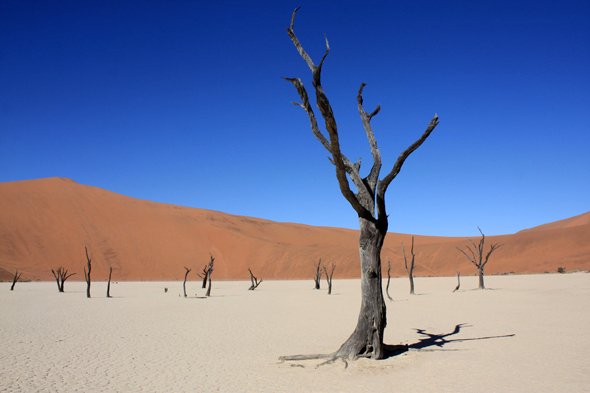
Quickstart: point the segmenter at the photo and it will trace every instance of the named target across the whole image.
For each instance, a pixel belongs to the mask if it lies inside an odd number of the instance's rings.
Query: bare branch
[[[379,219],[386,218],[386,213],[384,197],[386,191],[390,183],[399,173],[407,157],[419,147],[428,137],[437,125],[439,124],[437,115],[436,114],[430,122],[426,130],[418,140],[409,147],[399,156],[390,173],[382,180],[379,183],[377,191],[377,204]]]

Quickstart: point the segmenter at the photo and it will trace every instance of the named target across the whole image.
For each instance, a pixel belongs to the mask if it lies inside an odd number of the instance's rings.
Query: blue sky
[[[365,109],[370,112],[380,103],[383,110],[371,121],[383,159],[382,178],[390,169],[399,154],[421,135],[436,112],[441,122],[429,139],[408,160],[386,194],[391,232],[446,236],[478,236],[477,225],[488,235],[505,234],[590,211],[590,197],[590,71],[590,3],[586,1],[338,1],[0,1],[0,182],[60,176],[132,197],[278,221],[358,229],[357,215],[342,197],[326,151],[312,135],[305,112],[289,102],[300,100],[293,86],[280,77],[301,77],[312,95],[311,73],[286,34],[293,9],[299,6],[294,32],[317,64],[325,50],[324,33],[332,49],[324,64],[322,83],[335,112],[343,151],[353,162],[362,156],[366,175],[372,158],[356,105],[356,94],[363,81]]]

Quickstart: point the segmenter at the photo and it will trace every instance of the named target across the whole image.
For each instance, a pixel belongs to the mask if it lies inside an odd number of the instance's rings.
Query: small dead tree
[[[186,290],[186,285],[187,277],[190,272],[193,269],[189,269],[186,267],[184,267],[186,271],[185,274],[183,285],[184,296],[185,298],[187,297]]]
[[[317,264],[313,263],[314,267],[316,268],[316,272],[314,277],[315,289],[318,290],[320,289],[320,283],[322,274],[321,269],[321,257],[319,261]]]
[[[209,297],[211,293],[211,278],[212,272],[215,270],[213,269],[214,263],[214,259],[210,253],[210,262],[208,266],[207,274],[208,280],[208,287],[206,293],[206,297]]]
[[[112,267],[110,267],[109,270],[109,275],[107,289],[106,297],[109,298],[113,297],[111,296],[110,295],[110,287],[112,272]]]
[[[370,113],[364,111],[362,94],[366,83],[361,83],[357,96],[358,109],[370,147],[373,160],[373,164],[368,175],[363,178],[360,173],[361,162],[352,163],[341,151],[340,138],[333,110],[321,84],[321,73],[324,62],[330,50],[326,37],[326,51],[319,64],[315,65],[294,33],[294,20],[298,7],[292,14],[290,25],[287,29],[288,34],[300,55],[311,69],[317,106],[323,118],[328,138],[320,130],[305,87],[300,78],[283,78],[294,85],[302,102],[294,104],[304,109],[309,119],[313,134],[330,154],[329,160],[334,166],[340,190],[343,196],[350,204],[358,216],[360,229],[358,242],[360,258],[360,269],[362,301],[356,328],[338,350],[330,354],[283,356],[278,359],[283,360],[325,359],[329,362],[339,359],[356,359],[360,357],[375,359],[382,359],[385,355],[383,336],[386,323],[386,307],[383,296],[381,266],[381,252],[388,229],[388,220],[385,201],[385,194],[390,184],[399,173],[405,161],[429,136],[438,124],[438,116],[435,114],[423,134],[400,154],[389,173],[380,180],[379,178],[382,165],[381,156],[370,122],[373,117],[380,112],[380,106]],[[352,190],[349,180],[354,184],[356,192]]]
[[[324,271],[328,285],[328,295],[332,294],[331,293],[332,287],[332,279],[333,273],[335,269],[335,266],[332,262],[332,266],[330,274],[328,276],[328,272],[325,266],[322,261],[323,272]]]
[[[202,289],[208,288],[207,287],[208,276],[210,272],[210,269],[212,269],[213,258],[211,254],[210,255],[211,260],[210,261],[208,265],[207,263],[203,269],[202,274],[196,273],[203,281],[202,282]]]
[[[248,268],[251,278],[251,286],[247,289],[250,290],[255,290],[260,284],[263,280],[258,281],[257,277],[254,276],[250,268]]]
[[[459,290],[460,286],[460,272],[455,269],[458,282],[458,283],[456,287],[453,291],[454,292],[458,290]]]
[[[87,292],[87,298],[91,298],[90,290],[91,284],[91,279],[90,275],[91,271],[91,260],[89,257],[87,247],[85,247],[86,253],[87,262],[87,266],[84,267],[84,272],[85,278],[87,285],[87,289],[86,294]]]
[[[468,246],[465,247],[470,251],[471,255],[469,255],[463,250],[458,247],[455,247],[463,254],[478,268],[479,284],[479,289],[485,289],[484,282],[484,266],[488,263],[490,255],[497,249],[504,245],[497,243],[491,245],[490,251],[486,254],[485,259],[483,255],[484,249],[485,236],[479,227],[478,228],[482,236],[482,238],[478,246],[476,246],[472,239],[468,238],[473,245],[474,249],[470,249],[472,248]]]
[[[410,294],[415,295],[414,288],[413,272],[415,264],[414,243],[414,237],[412,237],[412,241],[411,254],[412,258],[411,259],[410,267],[408,269],[408,262],[406,256],[405,249],[402,241],[402,247],[404,258],[405,263],[405,267],[409,277],[410,285]]]
[[[390,274],[391,266],[389,258],[387,258],[388,266],[388,277],[386,289],[386,294],[390,301],[393,301],[393,299],[390,295],[389,293],[390,279]]]
[[[72,276],[76,274],[77,273],[72,273],[68,275],[68,270],[60,266],[57,268],[57,272],[52,269],[51,270],[56,280],[59,292],[64,292],[64,284],[67,279]]]
[[[13,291],[16,283],[20,278],[22,274],[18,274],[18,269],[16,269],[12,284],[10,290]]]

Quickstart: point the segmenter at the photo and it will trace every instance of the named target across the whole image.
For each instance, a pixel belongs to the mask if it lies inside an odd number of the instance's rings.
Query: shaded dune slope
[[[248,266],[261,279],[311,279],[313,272],[312,262],[322,258],[327,264],[336,263],[335,278],[356,278],[360,276],[357,243],[357,231],[344,229],[275,222],[205,210],[139,200],[62,178],[49,178],[34,180],[0,183],[0,280],[11,280],[15,268],[23,272],[23,278],[38,280],[53,280],[51,269],[63,266],[76,274],[71,279],[83,280],[82,270],[85,263],[84,246],[88,247],[93,263],[92,276],[95,281],[107,280],[109,267],[113,267],[113,280],[174,280],[184,278],[184,266],[193,269],[188,279],[198,280],[195,273],[200,271],[208,261],[210,252],[216,259],[214,279],[249,279]],[[495,252],[486,268],[486,274],[511,272],[522,273],[554,272],[559,265],[571,270],[589,270],[590,263],[590,212],[583,215],[512,234],[487,238],[487,249],[492,242],[499,242],[505,245]],[[455,249],[471,244],[466,238],[452,238],[415,236],[416,276],[453,275],[455,268],[463,274],[473,274],[476,268]],[[382,254],[385,275],[390,258],[392,276],[405,275],[401,241],[409,248],[411,235],[389,233]]]

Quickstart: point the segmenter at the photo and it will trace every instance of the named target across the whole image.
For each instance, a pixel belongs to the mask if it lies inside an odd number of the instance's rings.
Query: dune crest
[[[23,279],[54,280],[50,269],[64,266],[72,272],[79,272],[70,280],[82,280],[85,261],[84,247],[87,246],[93,260],[93,278],[98,281],[107,280],[109,267],[113,267],[113,281],[169,280],[184,279],[184,265],[199,272],[208,261],[210,252],[217,260],[213,279],[249,279],[248,267],[261,279],[311,279],[314,272],[312,262],[320,259],[337,264],[334,278],[356,278],[360,276],[357,243],[358,233],[354,230],[283,223],[205,210],[152,202],[128,197],[95,187],[82,185],[64,177],[0,183],[0,280],[11,279],[15,268],[23,272]],[[560,265],[572,270],[589,270],[590,263],[590,213],[508,235],[488,237],[488,241],[505,243],[486,267],[486,274],[555,272]],[[415,236],[416,276],[453,275],[455,268],[464,274],[474,274],[477,270],[455,249],[470,244],[466,238],[455,238]],[[400,241],[409,242],[412,235],[389,233],[382,252],[385,272],[390,258],[392,276],[405,276]]]

